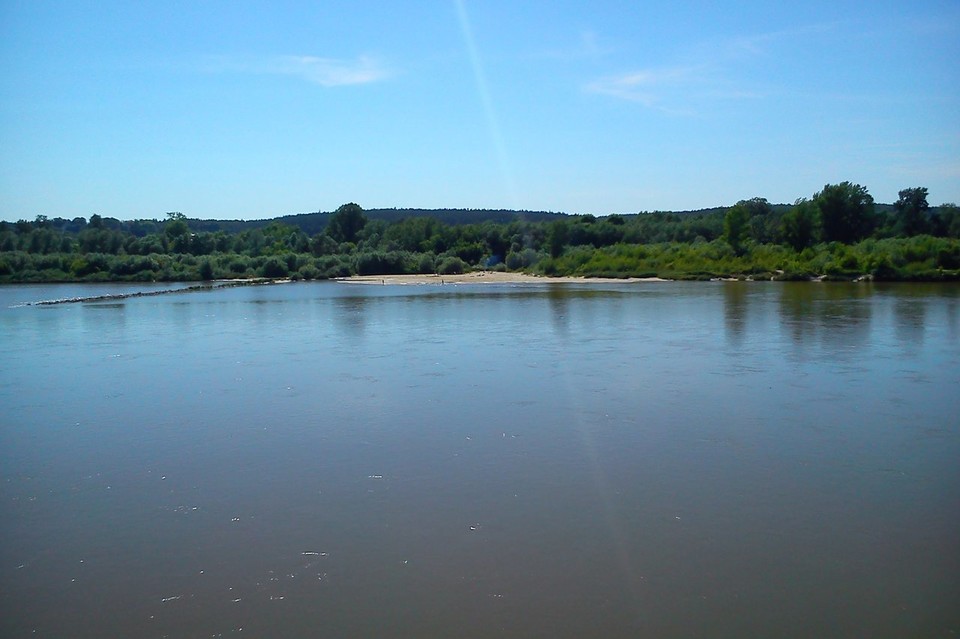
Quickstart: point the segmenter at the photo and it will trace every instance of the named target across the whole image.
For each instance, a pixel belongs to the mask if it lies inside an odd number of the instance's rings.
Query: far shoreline
[[[433,274],[369,275],[332,278],[335,282],[354,284],[385,285],[433,285],[462,284],[533,284],[574,283],[627,283],[650,282],[669,282],[673,280],[656,277],[606,278],[602,277],[542,276],[516,272],[492,271],[477,271],[468,273],[443,275]]]

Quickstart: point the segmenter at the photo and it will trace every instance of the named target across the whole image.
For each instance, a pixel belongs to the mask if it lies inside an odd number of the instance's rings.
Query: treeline
[[[280,220],[237,232],[202,230],[180,213],[170,213],[165,221],[122,222],[94,215],[88,220],[37,217],[34,221],[0,222],[0,282],[77,281],[182,281],[258,277],[320,279],[362,274],[455,273],[473,269],[519,270],[549,275],[611,276],[657,276],[681,279],[740,277],[787,279],[868,277],[896,280],[960,279],[960,209],[953,204],[930,208],[925,187],[904,189],[893,206],[877,206],[864,187],[843,181],[789,206],[772,205],[762,198],[744,200],[731,207],[684,214],[660,212],[611,216],[511,215],[474,223],[453,224],[422,211],[394,218],[374,218],[356,204],[346,204],[324,218],[323,229],[313,233]]]
[[[486,222],[507,223],[519,220],[531,222],[546,222],[567,216],[560,213],[537,211],[490,209],[434,209],[388,208],[364,210],[368,219],[393,223],[411,217],[430,217],[451,225],[477,224]],[[219,231],[232,235],[263,228],[278,223],[298,229],[311,236],[324,230],[335,212],[318,212],[286,215],[272,219],[240,220],[194,219],[184,217],[192,231],[213,233]],[[43,227],[66,233],[77,233],[89,225],[94,228],[121,231],[140,237],[164,231],[164,222],[156,220],[123,220],[94,214],[88,223],[84,217],[69,218],[38,216],[35,222],[41,222]],[[22,227],[31,223],[21,219],[17,224]],[[183,217],[178,213],[167,213],[168,218],[172,216]]]

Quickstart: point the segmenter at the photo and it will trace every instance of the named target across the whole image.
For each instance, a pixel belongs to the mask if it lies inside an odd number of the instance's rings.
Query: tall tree
[[[358,235],[367,223],[367,218],[360,206],[354,203],[349,203],[341,206],[333,213],[327,226],[326,233],[338,242],[347,242],[356,243]]]
[[[550,224],[547,234],[549,250],[551,257],[559,257],[563,252],[565,246],[568,240],[569,232],[569,227],[566,221],[562,220],[557,220]]]
[[[783,240],[798,252],[811,245],[815,239],[819,224],[819,211],[815,202],[805,199],[801,199],[796,202],[793,208],[784,215],[781,222],[781,233]]]
[[[749,234],[756,243],[769,243],[775,241],[779,229],[780,219],[775,213],[773,208],[766,198],[755,197],[748,200],[742,200],[737,203],[746,207],[749,219]]]
[[[895,205],[898,216],[898,225],[900,233],[907,236],[911,236],[930,232],[929,205],[927,201],[928,189],[924,187],[916,187],[899,191],[899,198]]]
[[[179,253],[188,253],[190,246],[190,230],[186,220],[186,216],[179,212],[167,212],[168,221],[164,224],[164,232],[169,239],[170,245],[174,252]]]
[[[814,200],[820,212],[823,238],[826,241],[837,241],[843,243],[851,243],[862,239],[872,232],[875,225],[874,210],[874,200],[865,187],[846,181],[836,185],[826,184],[823,190],[814,195]]]
[[[178,237],[189,234],[190,230],[186,220],[186,216],[179,212],[167,212],[168,219],[164,226],[164,231],[168,237],[172,239]],[[94,220],[91,217],[91,222]]]
[[[728,210],[724,217],[724,238],[737,254],[742,254],[742,242],[746,238],[750,216],[749,208],[743,202],[739,202]]]
[[[935,214],[932,219],[932,224],[933,230],[936,235],[955,238],[960,238],[960,207],[952,203],[947,203],[938,207]]]

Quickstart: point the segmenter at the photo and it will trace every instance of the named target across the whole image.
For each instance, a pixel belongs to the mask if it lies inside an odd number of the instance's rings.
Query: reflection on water
[[[724,317],[728,342],[733,349],[742,346],[746,324],[748,287],[750,283],[744,282],[727,282],[722,284],[724,296]]]
[[[849,356],[854,357],[857,349],[865,345],[871,332],[871,318],[875,306],[873,286],[865,283],[852,285],[831,283],[813,285],[802,283],[789,283],[779,287],[780,303],[780,313],[784,326],[791,336],[797,356],[803,357],[814,347],[828,351],[839,357]]]
[[[820,291],[812,286],[795,286],[785,283],[778,291],[780,302],[780,312],[782,323],[789,332],[793,343],[801,346],[808,339],[813,339],[818,327],[817,319],[818,311],[815,305],[817,295]]]
[[[955,296],[945,300],[948,321],[946,322],[950,337],[955,340],[960,339],[960,297]]]
[[[82,331],[92,339],[97,339],[97,335],[115,330],[123,332],[126,321],[125,303],[95,303],[93,304],[85,304],[78,308],[82,321]]]
[[[569,337],[570,323],[570,314],[569,301],[571,296],[569,288],[559,285],[553,285],[548,288],[548,298],[550,305],[550,315],[553,327],[557,334],[565,337]]]
[[[342,329],[343,333],[355,338],[363,338],[367,323],[366,310],[372,299],[362,295],[339,297],[334,299],[335,312],[332,320]]]
[[[921,345],[924,337],[926,318],[926,302],[922,300],[897,300],[894,304],[894,310],[897,328],[896,335],[899,341],[908,345]]]
[[[814,316],[822,325],[821,337],[822,347],[840,353],[853,350],[864,345],[868,338],[873,307],[871,300],[873,294],[872,285],[868,284],[862,287],[852,287],[850,291],[828,285],[825,289],[826,294]]]
[[[960,457],[958,287],[730,282],[444,287],[362,286],[316,283],[129,299],[117,304],[0,308],[0,402],[0,636],[458,636],[462,637],[947,636],[960,629],[960,478],[955,461]],[[33,294],[15,286],[0,292],[10,300]]]

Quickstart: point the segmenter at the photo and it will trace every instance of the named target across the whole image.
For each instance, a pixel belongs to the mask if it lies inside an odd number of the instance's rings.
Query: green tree
[[[461,274],[467,270],[468,266],[463,260],[455,256],[450,256],[443,259],[437,267],[437,272],[442,275]]]
[[[336,253],[338,248],[338,243],[331,236],[321,233],[317,233],[310,241],[310,251],[313,255],[318,256],[331,255]]]
[[[874,210],[874,201],[865,187],[846,181],[836,185],[827,184],[822,191],[815,194],[813,198],[820,212],[823,240],[845,243],[852,243],[864,238],[871,233],[875,225]]]
[[[178,212],[167,212],[168,220],[164,227],[164,232],[172,241],[189,235],[190,231],[189,227],[186,221],[186,216]],[[90,219],[92,223],[93,218]]]
[[[410,251],[420,251],[429,246],[429,241],[441,224],[435,219],[427,217],[411,217],[399,221],[389,226],[383,234],[383,238],[389,243],[395,244],[397,248]]]
[[[547,239],[549,250],[551,257],[559,257],[563,252],[568,240],[569,234],[569,227],[566,221],[562,220],[557,220],[551,224],[547,233]]]
[[[724,216],[724,232],[723,236],[725,240],[737,254],[742,254],[742,243],[746,236],[750,215],[748,207],[741,201],[729,209]]]
[[[815,241],[819,223],[819,212],[816,203],[804,198],[797,201],[792,209],[785,214],[781,221],[781,234],[784,241],[798,252],[811,245]]]
[[[750,199],[737,202],[737,204],[744,206],[751,218],[758,216],[765,216],[771,214],[773,210],[767,199],[760,197],[755,197]]]
[[[911,236],[930,232],[929,205],[927,201],[928,189],[924,187],[916,187],[899,191],[899,200],[894,204],[898,217],[898,229],[901,234]]]
[[[933,217],[932,224],[935,233],[940,236],[956,238],[960,238],[960,207],[952,203],[946,203],[937,208],[936,213]]]
[[[749,234],[756,243],[768,243],[774,241],[779,221],[767,199],[760,197],[755,197],[748,200],[742,200],[737,203],[746,207],[749,217]]]
[[[277,278],[286,277],[289,273],[288,264],[277,256],[270,256],[263,264],[260,269],[260,274],[262,277],[273,278]]]
[[[353,202],[340,206],[331,216],[326,229],[326,233],[335,240],[341,243],[345,242],[356,243],[359,233],[367,225],[367,219],[361,207]]]

